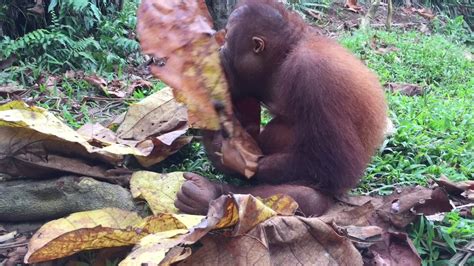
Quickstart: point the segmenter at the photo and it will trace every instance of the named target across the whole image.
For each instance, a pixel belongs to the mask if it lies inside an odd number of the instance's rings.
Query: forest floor
[[[465,29],[462,20],[448,18],[440,14],[433,16],[428,10],[395,8],[391,32],[385,29],[386,6],[382,4],[373,21],[372,30],[364,31],[357,29],[362,15],[344,9],[342,4],[334,3],[330,8],[311,22],[321,28],[324,34],[337,40],[354,53],[378,75],[387,92],[390,111],[389,115],[395,126],[395,131],[384,143],[370,165],[363,180],[353,193],[368,195],[386,195],[401,187],[412,185],[433,186],[433,180],[443,176],[453,181],[474,180],[474,84],[473,47],[468,44],[473,34]],[[43,107],[64,120],[70,127],[77,129],[87,123],[109,124],[132,105],[166,86],[150,74],[147,64],[148,58],[141,58],[141,63],[95,75],[79,69],[55,73],[48,73],[42,69],[22,68],[1,74],[0,99],[1,105],[15,99]],[[411,226],[410,235],[425,263],[431,265],[457,253],[452,247],[469,246],[474,238],[473,206],[468,213],[455,210],[446,214],[441,222],[422,218]],[[221,180],[227,180],[211,166],[200,143],[195,140],[150,170],[159,172],[190,171]],[[267,123],[270,117],[264,112],[262,122]]]

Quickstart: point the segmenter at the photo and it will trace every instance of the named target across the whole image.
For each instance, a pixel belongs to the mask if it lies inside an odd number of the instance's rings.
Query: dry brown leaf
[[[0,85],[0,96],[6,97],[8,95],[21,93],[26,91],[23,87],[17,84],[11,83],[8,84]]]
[[[0,106],[0,128],[10,127],[15,129],[18,133],[23,132],[34,132],[48,138],[58,139],[64,142],[78,144],[90,154],[96,154],[113,162],[121,161],[122,155],[130,154],[146,156],[147,155],[136,149],[125,145],[115,144],[100,148],[90,145],[83,137],[52,114],[42,108],[28,105],[20,101],[14,101]]]
[[[142,239],[132,254],[119,265],[129,265],[133,262],[166,265],[173,263],[183,264],[220,265],[289,265],[297,264],[310,265],[362,265],[362,258],[349,239],[337,233],[331,226],[317,218],[306,218],[294,216],[276,216],[276,212],[265,206],[263,202],[249,195],[230,195],[221,197],[212,202],[206,218],[192,229],[190,233],[182,236],[174,235],[170,237],[162,234],[154,234]],[[282,206],[295,206],[291,198],[276,196],[265,201],[280,210],[286,209]],[[351,231],[355,237],[370,239],[380,232],[371,227],[364,229],[349,228],[345,231]],[[193,244],[200,241],[200,247],[192,250],[185,245]]]
[[[105,127],[98,123],[93,124],[85,124],[76,131],[81,135],[92,145],[101,147],[107,145],[117,143],[117,138],[115,133],[111,130]]]
[[[45,261],[63,257],[70,255],[82,250],[95,249],[99,248],[129,245],[137,243],[139,239],[148,234],[139,230],[135,230],[143,221],[137,214],[117,209],[106,209],[76,213],[64,218],[52,221],[47,223],[40,228],[31,239],[28,248],[28,252],[25,258],[25,263],[31,263]]]
[[[267,206],[260,200],[250,195],[245,195],[235,194],[233,195],[224,195],[215,200],[210,203],[206,219],[200,224],[195,227],[193,231],[184,238],[184,243],[189,244],[193,244],[209,232],[213,230],[233,227],[232,231],[228,231],[230,235],[236,235],[243,234],[247,232],[257,225],[270,218],[277,215],[276,211]],[[285,212],[289,212],[289,209],[294,208],[296,203],[290,197],[285,197],[280,200],[286,204],[275,204],[278,210]],[[274,199],[267,200],[267,202],[278,201]]]
[[[424,18],[430,20],[434,19],[436,17],[432,12],[430,9],[422,8],[418,9],[416,9],[415,12]]]
[[[260,224],[252,230],[244,235],[239,235],[229,238],[217,233],[208,235],[199,242],[204,246],[178,265],[185,265],[197,264],[204,265],[363,265],[361,255],[348,239],[339,235],[328,225],[317,218],[306,218],[294,216],[276,216]]]
[[[153,86],[154,85],[150,82],[140,78],[140,79],[133,80],[128,89],[127,88],[127,93],[128,95],[132,95],[135,90],[140,89],[151,89]]]
[[[379,242],[374,245],[372,245],[369,249],[372,254],[372,259],[367,262],[370,265],[389,265],[412,266],[416,266],[421,265],[421,259],[416,250],[416,249],[411,241],[408,237],[406,233],[398,232],[385,232],[383,235],[383,241]]]
[[[358,13],[362,10],[362,7],[357,4],[357,0],[346,0],[346,4],[345,2],[344,7],[348,10],[353,12]]]
[[[463,196],[470,201],[474,201],[474,189],[470,189],[468,190],[467,190],[461,194]]]
[[[412,96],[416,96],[423,95],[424,91],[423,87],[420,86],[415,84],[395,83],[388,83],[384,85],[389,91],[394,92],[398,92],[403,95]]]
[[[151,72],[173,88],[175,97],[187,106],[190,124],[200,129],[218,130],[222,127],[229,134],[229,139],[223,147],[227,149],[221,153],[226,156],[223,160],[224,164],[247,177],[253,176],[257,168],[257,160],[262,154],[254,139],[245,131],[233,116],[231,101],[225,76],[219,60],[219,45],[215,37],[215,32],[212,28],[212,23],[209,19],[209,13],[204,10],[205,4],[203,0],[167,0],[143,0],[139,8],[137,30],[143,52],[159,59],[159,64],[152,66]],[[217,102],[221,107],[217,112],[215,108]]]
[[[170,263],[162,263],[170,249],[176,246],[181,243],[181,238],[170,238],[170,234],[162,234],[158,233],[156,234],[149,235],[141,239],[132,252],[123,260],[119,264],[119,266],[151,265],[170,265]],[[178,261],[187,258],[178,253],[177,257]],[[176,236],[183,232],[179,231],[173,233],[171,236]],[[190,255],[190,250],[188,247],[188,255]]]
[[[442,175],[441,175],[439,179],[435,180],[435,181],[439,186],[443,188],[450,194],[454,195],[458,195],[462,194],[462,193],[470,190],[474,190],[474,180],[471,180],[456,182],[449,180],[446,176]]]
[[[191,123],[199,124],[199,128],[215,130],[220,128],[218,116],[211,101],[216,99],[224,104],[228,115],[232,114],[230,103],[230,97],[227,91],[227,84],[219,62],[218,53],[219,46],[213,38],[215,32],[211,26],[211,21],[208,20],[209,16],[202,9],[202,4],[193,0],[184,2],[175,0],[168,1],[152,0],[142,1],[138,14],[137,30],[143,52],[157,58],[163,58],[165,61],[164,65],[152,66],[152,72],[166,83],[175,89],[176,97],[187,105]]]
[[[124,98],[130,96],[131,94],[126,88],[126,83],[120,80],[112,80],[112,81],[108,83],[106,87],[103,89],[105,94],[108,96],[112,96],[118,98]]]
[[[8,251],[6,255],[5,256],[6,260],[1,261],[2,265],[8,266],[13,265],[20,265],[23,263],[23,259],[25,255],[27,252],[27,247],[22,245],[18,246],[16,246],[11,248],[5,251]]]
[[[340,202],[334,205],[323,215],[319,217],[319,218],[327,223],[335,223],[340,226],[366,226],[370,224],[369,220],[371,219],[374,213],[376,208],[371,201],[369,201],[360,206],[351,206]]]
[[[177,151],[192,140],[192,137],[184,136],[187,131],[187,121],[185,108],[174,100],[170,88],[166,88],[154,94],[131,106],[124,117],[117,131],[117,136],[113,131],[98,124],[91,125],[87,123],[77,131],[86,138],[90,144],[98,147],[102,147],[114,144],[120,144],[135,148],[140,151],[143,155],[135,155],[139,163],[145,167],[149,167],[158,163]]]
[[[0,244],[11,240],[14,239],[17,234],[17,231],[12,231],[14,232],[10,232],[5,234],[0,233]]]
[[[167,144],[162,141],[161,138],[167,137],[170,135],[179,133],[178,129],[177,131],[168,133],[163,135],[159,137],[153,138],[150,140],[145,141],[138,144],[137,147],[138,148],[151,142],[153,146],[153,148],[149,155],[145,156],[135,156],[138,162],[144,167],[150,167],[166,159],[170,155],[175,153],[179,150],[184,146],[188,144],[192,141],[193,137],[189,136],[181,136],[173,141],[170,145]],[[182,134],[184,134],[184,130]]]
[[[432,190],[427,188],[416,186],[418,187],[408,188],[404,189],[401,193],[394,193],[391,195],[384,198],[384,205],[377,210],[378,217],[396,227],[397,228],[405,228],[409,223],[413,222],[418,214],[431,215],[440,212],[449,212],[453,208],[446,193],[443,189],[437,188]]]
[[[433,190],[422,187],[408,187],[384,197],[352,196],[344,197],[325,214],[319,218],[327,223],[333,223],[336,228],[341,227],[343,232],[359,247],[364,248],[368,247],[370,252],[364,258],[368,264],[385,265],[419,265],[421,261],[410,239],[402,232],[396,230],[396,228],[403,228],[415,219],[420,214],[428,215],[436,213],[450,211],[452,207],[446,194],[443,190],[438,188]],[[382,241],[377,241],[380,237],[376,234],[380,229],[382,229]],[[362,228],[355,228],[359,231],[349,230],[346,229],[355,226],[362,226]],[[373,231],[366,226],[376,226]],[[370,234],[374,234],[375,240]]]
[[[0,106],[0,146],[1,150],[0,165],[5,165],[5,173],[16,176],[23,175],[31,177],[37,177],[62,172],[67,172],[96,177],[104,177],[103,172],[105,167],[98,164],[97,159],[112,164],[117,164],[123,160],[123,155],[134,155],[143,166],[148,167],[161,161],[191,141],[191,137],[182,136],[186,133],[186,122],[174,123],[177,127],[161,134],[155,130],[143,132],[157,135],[145,136],[137,134],[144,139],[130,140],[118,139],[112,131],[97,124],[84,126],[77,132],[72,129],[50,113],[41,108],[27,105],[19,101],[14,101]]]
[[[126,81],[120,80],[113,80],[109,82],[105,79],[96,75],[83,76],[83,79],[87,81],[92,85],[103,91],[106,95],[111,96],[118,98],[124,98],[128,97],[133,94],[134,91],[138,88],[150,88],[153,86],[152,83],[147,81],[140,78],[133,80],[128,86]],[[69,74],[73,77],[75,76],[74,73]]]
[[[137,103],[131,105],[128,110],[123,121],[117,130],[117,135],[120,139],[131,140],[135,140],[139,141],[151,136],[159,136],[177,129],[182,129],[186,128],[187,118],[186,108],[181,104],[177,103],[173,96],[171,88],[167,87],[149,96]]]
[[[107,80],[96,75],[92,75],[88,76],[85,76],[84,79],[92,85],[105,92],[107,91],[107,87],[108,83]]]
[[[345,232],[345,233],[351,240],[359,242],[363,241],[365,242],[369,242],[367,241],[373,242],[380,241],[382,236],[383,230],[383,229],[377,226],[347,226],[342,228]]]
[[[389,45],[383,42],[376,36],[374,36],[370,41],[370,46],[374,51],[375,53],[380,54],[385,54],[391,52],[399,51],[400,50],[396,47],[392,45]]]

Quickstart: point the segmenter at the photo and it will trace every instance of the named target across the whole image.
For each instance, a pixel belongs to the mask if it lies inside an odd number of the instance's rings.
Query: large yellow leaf
[[[174,201],[176,200],[176,196],[181,186],[185,181],[183,176],[183,172],[176,172],[165,174],[163,174],[145,171],[138,171],[133,174],[130,183],[131,192],[134,198],[141,198],[146,200],[151,209],[154,214],[165,212],[172,213],[179,213],[178,209],[174,205]]]
[[[42,226],[33,236],[30,241],[25,259],[25,263],[32,263],[56,259],[76,253],[80,251],[110,247],[114,247],[132,245],[136,244],[142,238],[149,234],[161,232],[169,237],[188,232],[188,229],[200,221],[201,217],[190,215],[161,214],[143,219],[135,213],[113,208],[75,213],[67,217],[49,222]]]
[[[39,107],[29,106],[22,102],[14,101],[0,107],[0,126],[13,127],[18,128],[18,130],[26,129],[35,131],[46,136],[53,136],[72,143],[77,143],[84,147],[89,153],[97,153],[108,157],[117,159],[124,155],[130,154],[144,156],[149,155],[134,148],[120,144],[114,144],[101,148],[90,145],[84,137],[65,124],[51,113],[44,109]]]
[[[19,101],[14,101],[0,106],[0,128],[4,130],[13,129],[13,134],[5,134],[0,137],[0,147],[5,145],[4,152],[6,156],[13,157],[25,153],[12,146],[26,147],[30,145],[48,141],[48,143],[59,149],[58,156],[74,153],[70,156],[77,160],[76,152],[86,159],[94,160],[98,157],[108,162],[117,163],[123,159],[123,155],[134,155],[142,166],[148,167],[161,161],[191,141],[192,137],[183,135],[187,132],[186,114],[183,106],[173,101],[170,89],[168,91],[158,92],[144,102],[148,103],[146,108],[132,108],[127,114],[124,125],[120,128],[124,138],[118,137],[113,131],[98,124],[87,124],[75,131],[52,114],[42,108],[28,105]],[[45,162],[38,168],[46,168],[47,160],[41,158],[38,162]],[[159,106],[150,107],[150,102],[158,102]],[[44,154],[52,156],[51,151],[45,148]],[[5,153],[9,150],[16,151],[15,155]],[[165,102],[160,102],[156,99],[164,99]],[[69,168],[64,170],[70,172]]]

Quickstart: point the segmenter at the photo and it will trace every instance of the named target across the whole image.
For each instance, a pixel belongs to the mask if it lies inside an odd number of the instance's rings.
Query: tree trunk
[[[214,21],[216,29],[222,29],[225,25],[227,21],[227,19],[233,9],[237,3],[237,0],[205,0],[206,4],[208,7],[211,15]]]

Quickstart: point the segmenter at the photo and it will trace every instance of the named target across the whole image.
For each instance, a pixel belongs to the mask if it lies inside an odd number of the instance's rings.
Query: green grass
[[[425,95],[412,97],[393,93],[386,93],[391,117],[398,131],[383,144],[382,151],[374,159],[368,169],[366,177],[358,189],[365,192],[381,185],[401,182],[425,184],[430,177],[436,177],[443,174],[454,180],[474,179],[474,155],[473,151],[474,135],[474,64],[465,57],[465,51],[462,47],[451,42],[442,35],[425,36],[417,32],[384,32],[380,31],[369,34],[358,32],[341,38],[341,43],[354,52],[373,70],[378,74],[382,83],[393,82],[418,84],[425,88]],[[399,48],[395,51],[379,55],[369,45],[372,36],[376,36],[382,43]]]
[[[463,180],[474,179],[474,63],[467,58],[466,53],[470,48],[460,45],[458,34],[453,40],[449,34],[428,36],[415,32],[393,32],[375,31],[370,33],[356,32],[342,36],[341,43],[360,57],[374,71],[378,74],[382,83],[391,82],[419,84],[425,88],[425,94],[412,97],[386,92],[390,110],[389,114],[397,129],[395,134],[388,138],[369,166],[365,176],[356,190],[359,194],[377,189],[380,194],[390,193],[393,189],[392,184],[417,184],[426,185],[430,179],[445,175],[452,180]],[[442,222],[436,223],[423,218],[412,226],[409,232],[419,253],[423,259],[423,265],[443,265],[456,251],[456,247],[464,246],[474,235],[474,225],[471,220],[461,217],[456,210],[447,215]],[[382,43],[399,49],[385,54],[379,54],[371,48],[370,41],[375,36]]]

